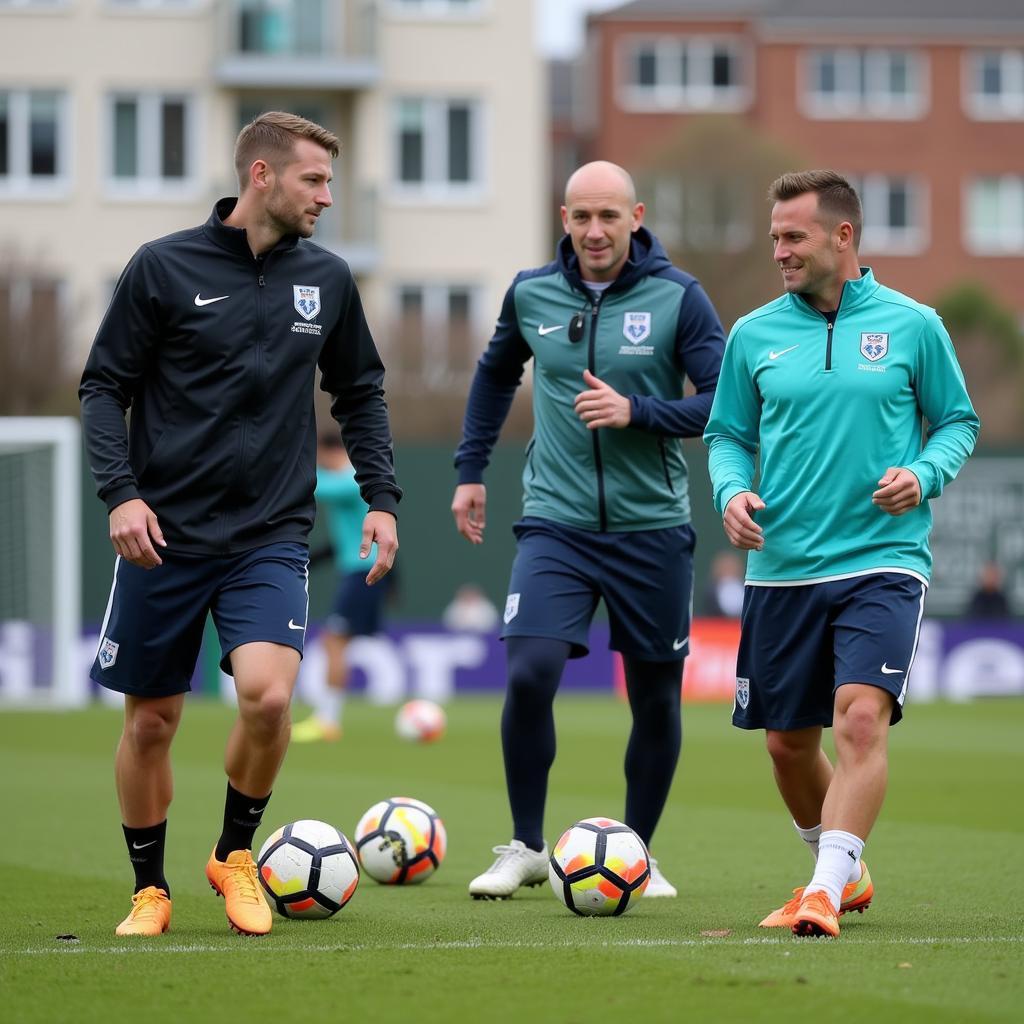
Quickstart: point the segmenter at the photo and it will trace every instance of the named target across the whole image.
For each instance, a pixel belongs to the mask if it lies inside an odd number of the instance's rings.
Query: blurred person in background
[[[732,551],[722,551],[716,554],[712,562],[710,577],[705,593],[703,613],[709,617],[730,618],[739,618],[742,610],[744,594],[743,564],[741,559]]]
[[[465,583],[458,587],[452,600],[445,608],[442,617],[442,622],[447,630],[486,633],[495,629],[499,621],[498,610],[478,585],[473,583]]]
[[[1004,588],[1004,574],[1001,566],[996,561],[988,561],[983,565],[979,575],[977,586],[970,599],[964,614],[966,618],[981,621],[985,620],[994,621],[1012,617],[1012,611],[1008,597]]]
[[[760,923],[806,936],[839,936],[838,915],[869,906],[875,889],[860,855],[886,795],[888,729],[900,720],[918,639],[931,565],[929,504],[957,474],[974,447],[979,427],[950,338],[935,311],[879,283],[857,260],[862,218],[859,196],[834,170],[785,174],[773,183],[770,233],[785,295],[741,318],[732,330],[707,431],[714,500],[731,544],[749,552],[733,721],[739,728],[764,730],[779,790],[801,837],[817,860],[811,881]],[[821,746],[823,726],[832,726],[836,755],[835,769]],[[751,490],[759,457],[759,492]]]
[[[368,567],[375,563],[376,551],[372,545],[368,552],[363,546],[363,525],[368,508],[361,495],[354,468],[340,437],[334,433],[326,433],[319,438],[316,498],[326,513],[337,576],[337,587],[333,605],[321,636],[327,660],[326,685],[315,701],[313,714],[292,726],[291,737],[293,742],[335,741],[340,739],[344,694],[349,678],[347,649],[353,637],[374,635],[380,631],[384,606],[393,585],[394,570],[374,585],[367,584]]]
[[[153,936],[169,929],[172,905],[164,865],[167,816],[173,789],[170,753],[210,612],[222,646],[221,668],[234,677],[239,713],[228,740],[224,765],[228,780],[222,830],[206,865],[206,879],[224,899],[229,925],[240,934],[262,935],[271,929],[271,913],[261,891],[250,849],[288,745],[291,703],[307,621],[308,537],[314,521],[315,449],[314,383],[318,366],[369,508],[363,528],[363,548],[378,544],[369,583],[386,576],[397,552],[396,510],[402,492],[395,483],[390,425],[382,387],[384,372],[348,265],[309,240],[321,211],[330,206],[331,160],[338,155],[338,139],[323,127],[291,114],[270,111],[243,128],[234,148],[241,195],[218,201],[206,223],[143,245],[124,269],[91,350],[79,388],[85,441],[99,496],[107,506],[115,559],[114,578],[91,678],[125,696],[124,725],[114,764],[124,837],[136,877],[131,911],[116,929],[118,935]]]
[[[561,214],[565,232],[552,263],[517,275],[508,291],[492,338],[476,369],[455,461],[459,477],[451,508],[459,531],[471,544],[483,543],[486,514],[484,471],[528,361],[533,359],[533,432],[524,469],[524,517],[514,526],[517,544],[503,619],[509,677],[500,730],[514,831],[510,844],[495,846],[496,862],[468,886],[473,898],[507,898],[523,885],[538,885],[547,879],[548,855],[543,826],[548,777],[555,755],[553,704],[567,658],[586,655],[590,623],[600,598],[608,607],[612,648],[622,653],[633,724],[625,759],[626,790],[625,821],[649,845],[667,799],[681,747],[680,681],[689,639],[694,533],[690,524],[687,472],[680,439],[701,435],[712,403],[724,342],[720,319],[696,279],[671,265],[659,241],[643,226],[644,209],[626,170],[601,160],[581,167],[568,179]],[[677,895],[652,857],[647,897]],[[685,376],[693,382],[697,394],[682,397]]]

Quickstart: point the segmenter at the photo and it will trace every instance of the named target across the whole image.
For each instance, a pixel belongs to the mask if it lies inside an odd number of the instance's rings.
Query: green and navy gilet
[[[680,438],[701,436],[710,410],[724,347],[724,334],[715,310],[696,279],[672,266],[659,242],[642,227],[632,235],[629,257],[617,279],[604,292],[594,293],[584,286],[569,236],[562,238],[554,261],[545,267],[519,273],[508,290],[493,337],[478,364],[467,406],[462,440],[454,457],[460,483],[480,482],[528,360],[533,359],[533,430],[523,471],[524,513],[580,529],[615,532],[660,529],[690,522],[687,470]],[[573,410],[576,394],[588,389],[582,378],[586,368],[630,401],[631,423],[627,428],[589,430]],[[690,377],[697,394],[683,398],[684,375]]]
[[[729,337],[719,383],[705,437],[716,508],[722,513],[733,495],[754,489],[767,506],[755,516],[764,533],[763,550],[748,552],[747,583],[807,583],[892,569],[928,581],[932,563],[928,540],[932,519],[927,499],[938,497],[972,452],[980,427],[948,334],[936,311],[878,283],[866,267],[859,279],[846,281],[837,313],[831,321],[796,294],[786,294],[738,320]],[[896,518],[872,504],[872,495],[888,467],[906,467],[919,478],[923,500],[919,506]],[[754,485],[757,456],[761,479]]]

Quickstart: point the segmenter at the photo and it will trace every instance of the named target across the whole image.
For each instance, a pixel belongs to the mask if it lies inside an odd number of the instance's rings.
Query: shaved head
[[[624,168],[607,161],[595,161],[579,167],[568,179],[565,189],[565,206],[572,206],[572,196],[581,193],[599,192],[604,193],[619,193],[628,205],[632,206],[636,204],[636,190],[632,177]]]
[[[579,260],[580,272],[584,281],[609,282],[616,278],[628,258],[632,233],[642,225],[644,205],[637,202],[633,179],[622,167],[606,161],[595,161],[582,166],[571,175],[566,183],[565,202],[561,209],[563,227],[570,236],[573,248]]]

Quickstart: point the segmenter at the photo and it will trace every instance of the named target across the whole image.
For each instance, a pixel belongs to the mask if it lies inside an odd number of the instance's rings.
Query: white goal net
[[[0,417],[0,706],[26,705],[67,707],[81,705],[88,699],[88,686],[80,667],[81,625],[81,525],[80,428],[76,419],[49,417]]]

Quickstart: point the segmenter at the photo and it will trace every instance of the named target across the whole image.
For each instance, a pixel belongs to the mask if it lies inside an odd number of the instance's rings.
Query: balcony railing
[[[245,88],[307,88],[362,89],[377,83],[380,74],[376,43],[376,5],[374,0],[222,0],[218,16],[220,45],[215,75],[221,85]]]

